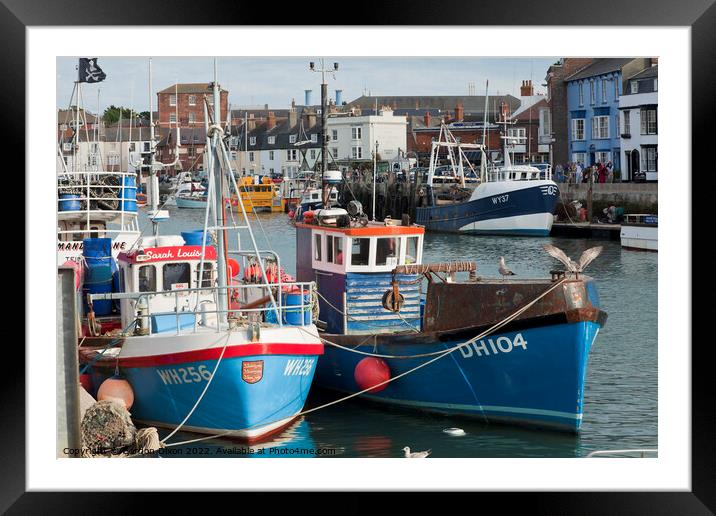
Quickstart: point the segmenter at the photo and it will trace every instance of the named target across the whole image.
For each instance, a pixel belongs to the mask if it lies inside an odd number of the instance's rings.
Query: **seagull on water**
[[[427,451],[413,452],[411,453],[410,449],[407,445],[403,450],[405,454],[405,458],[425,458],[429,456],[432,450],[431,449],[425,450]]]
[[[603,249],[603,246],[598,246],[587,249],[582,254],[578,262],[574,261],[565,254],[561,249],[549,244],[544,244],[543,249],[550,255],[564,264],[568,272],[574,273],[576,277],[595,259],[599,256]]]
[[[499,268],[499,272],[503,277],[504,280],[505,276],[515,275],[515,273],[509,269],[506,265],[504,260],[504,256],[500,256]]]

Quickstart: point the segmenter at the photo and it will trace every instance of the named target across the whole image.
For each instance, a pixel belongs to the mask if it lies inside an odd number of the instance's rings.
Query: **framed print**
[[[6,392],[1,507],[12,512],[38,512],[53,499],[75,505],[85,491],[531,491],[519,500],[579,512],[706,512],[714,508],[710,388],[704,346],[692,346],[691,255],[693,158],[703,152],[711,107],[714,7],[708,2],[656,6],[648,1],[595,10],[582,2],[524,3],[484,10],[469,4],[380,6],[344,25],[323,12],[300,20],[279,15],[267,5],[107,4],[5,1],[1,11],[8,47],[3,100],[8,120],[26,120],[26,132],[12,131],[12,149],[24,148],[26,248],[26,353],[7,362]],[[126,500],[110,493],[91,503],[120,510]]]

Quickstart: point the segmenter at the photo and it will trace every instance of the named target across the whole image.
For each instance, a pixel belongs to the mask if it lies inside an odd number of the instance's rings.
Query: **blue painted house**
[[[619,97],[622,92],[622,80],[623,68],[635,60],[629,58],[604,58],[595,60],[590,64],[564,79],[567,85],[568,135],[569,160],[573,162],[581,162],[585,167],[600,162],[605,163],[612,161],[615,170],[621,170],[620,158]]]

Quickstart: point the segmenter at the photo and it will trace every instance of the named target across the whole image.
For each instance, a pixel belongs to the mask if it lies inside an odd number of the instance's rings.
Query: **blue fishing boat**
[[[296,226],[298,281],[316,281],[320,307],[319,328],[326,347],[318,365],[315,381],[318,386],[344,393],[363,392],[362,397],[378,403],[451,415],[472,417],[488,422],[504,422],[578,432],[583,418],[584,386],[590,349],[605,319],[593,280],[572,271],[553,271],[546,279],[529,280],[486,279],[477,277],[475,262],[422,263],[422,250],[425,227],[396,221],[363,223],[355,204],[350,211],[331,209],[328,217],[319,210]],[[597,256],[598,249],[585,263]]]
[[[503,113],[505,129],[503,157],[504,165],[488,167],[483,145],[458,142],[445,125],[441,126],[439,138],[432,145],[427,183],[419,189],[421,206],[416,207],[416,222],[429,230],[484,235],[549,236],[554,218],[554,213],[559,196],[559,188],[552,179],[550,167],[543,171],[531,165],[513,165],[509,147],[517,137],[506,137],[507,113]],[[435,174],[441,153],[447,157],[455,181],[448,189],[443,182],[436,184]],[[477,175],[480,180],[474,189],[466,188],[465,175]],[[479,173],[468,159],[466,151],[481,156]]]
[[[206,209],[208,202],[208,197],[206,192],[191,192],[193,193],[180,194],[175,197],[175,203],[178,208],[201,209]]]
[[[86,327],[78,350],[83,371],[92,375],[92,390],[97,393],[108,379],[118,379],[132,394],[131,415],[139,423],[209,434],[225,434],[251,442],[260,441],[291,423],[303,408],[323,346],[313,321],[313,282],[297,282],[282,271],[278,254],[258,248],[242,202],[237,226],[224,219],[223,199],[238,191],[220,126],[207,127],[211,185],[202,230],[174,235],[159,235],[159,218],[150,218],[154,224],[153,236],[145,236],[117,256],[119,288],[87,292]],[[98,307],[109,300],[119,304],[113,327],[98,323]],[[228,249],[227,228],[235,230],[252,242],[245,249]],[[108,269],[113,259],[106,251],[96,266]],[[152,161],[148,166],[152,185],[156,185],[155,170],[162,165]],[[219,114],[219,88],[214,77],[214,112]],[[157,213],[158,195],[150,195],[153,213]]]

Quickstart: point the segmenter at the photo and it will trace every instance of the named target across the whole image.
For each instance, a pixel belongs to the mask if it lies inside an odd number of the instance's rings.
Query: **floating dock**
[[[620,240],[621,225],[617,224],[581,222],[580,223],[564,222],[554,222],[549,236],[567,237],[570,238],[587,238],[616,240]]]

